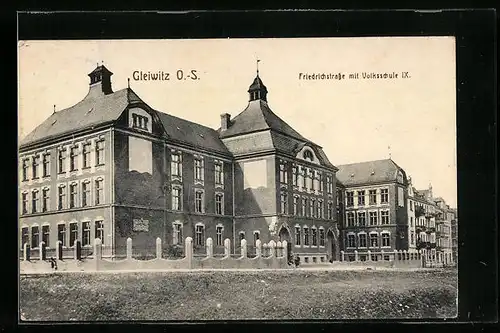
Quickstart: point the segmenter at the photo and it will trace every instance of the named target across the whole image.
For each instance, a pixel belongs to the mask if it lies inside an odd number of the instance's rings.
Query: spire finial
[[[56,111],[56,106],[54,103],[53,108],[53,113],[57,112]]]
[[[256,71],[258,77],[259,74],[259,65],[260,59],[257,58],[256,63]]]
[[[129,87],[130,89],[130,78],[127,78],[128,89]]]

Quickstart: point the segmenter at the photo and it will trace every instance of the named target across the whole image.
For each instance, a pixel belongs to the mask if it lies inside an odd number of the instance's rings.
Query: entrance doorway
[[[327,251],[329,263],[330,262],[337,260],[337,248],[336,239],[332,230],[329,230],[327,234]]]
[[[280,243],[281,242],[286,241],[287,243],[287,260],[289,263],[292,259],[292,244],[290,234],[287,228],[282,226],[278,234]]]

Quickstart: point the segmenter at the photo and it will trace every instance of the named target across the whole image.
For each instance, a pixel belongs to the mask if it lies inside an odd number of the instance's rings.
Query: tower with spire
[[[249,101],[262,100],[266,102],[267,102],[267,94],[268,92],[266,87],[263,83],[259,75],[258,63],[261,61],[257,59],[257,63],[256,76],[253,82],[250,86],[248,91],[249,95]]]

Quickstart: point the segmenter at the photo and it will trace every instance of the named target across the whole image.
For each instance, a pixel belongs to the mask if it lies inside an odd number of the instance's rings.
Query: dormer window
[[[312,160],[314,159],[313,154],[310,150],[305,150],[307,151],[304,151],[303,155],[304,159],[309,160],[313,161]]]
[[[148,118],[144,116],[136,114],[132,114],[133,123],[133,127],[138,129],[147,130],[148,130]]]

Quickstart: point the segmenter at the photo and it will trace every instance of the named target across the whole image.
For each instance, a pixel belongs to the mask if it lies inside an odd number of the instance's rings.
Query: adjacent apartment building
[[[249,98],[247,107],[232,119],[229,114],[221,114],[221,127],[216,130],[153,109],[130,88],[113,91],[111,83],[112,73],[104,66],[98,66],[89,74],[90,84],[88,94],[72,107],[55,112],[21,141],[19,148],[19,183],[20,247],[27,243],[34,252],[43,241],[48,250],[53,249],[58,241],[62,242],[64,254],[70,256],[77,241],[89,252],[95,238],[100,238],[104,245],[103,254],[111,257],[124,255],[127,237],[133,238],[134,254],[148,256],[155,253],[155,238],[161,238],[166,252],[181,246],[186,236],[193,237],[195,253],[204,253],[206,238],[212,237],[215,253],[222,253],[224,238],[232,239],[233,251],[238,251],[241,238],[246,238],[251,250],[256,241],[287,240],[291,251],[309,260],[339,260],[340,249],[337,221],[337,168],[330,162],[320,146],[303,137],[270,109],[267,100],[268,91],[258,74],[248,90]]]
[[[407,202],[408,194],[406,190],[408,182],[405,171],[390,159],[363,162],[343,165],[338,165],[337,177],[343,189],[343,204],[339,206],[343,217],[341,225],[341,241],[347,260],[355,260],[357,254],[360,260],[367,260],[370,254],[372,260],[386,260],[393,259],[393,250],[408,249],[408,225]]]

